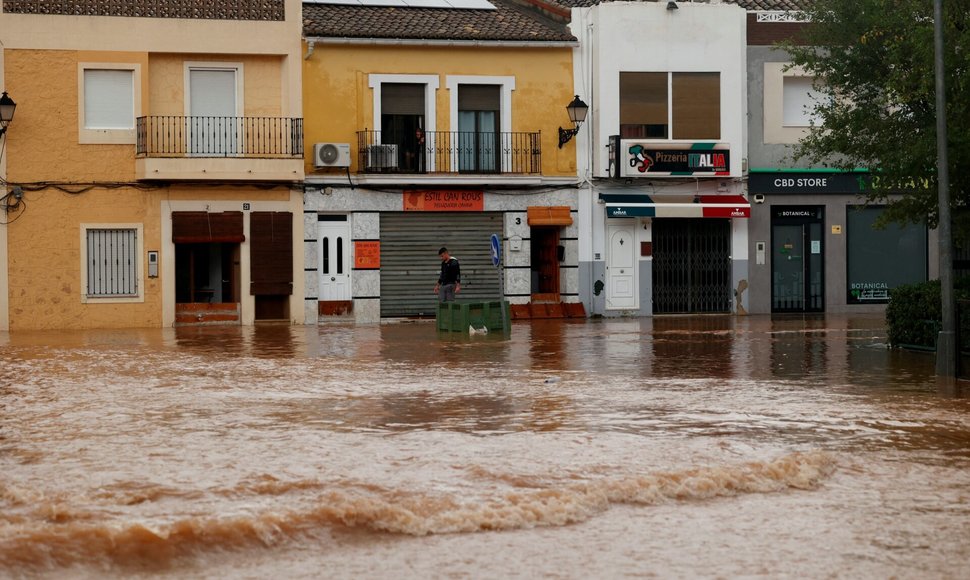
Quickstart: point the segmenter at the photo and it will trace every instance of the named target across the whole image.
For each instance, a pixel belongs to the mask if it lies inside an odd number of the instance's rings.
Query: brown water
[[[886,350],[882,318],[831,316],[818,318],[716,317],[516,322],[510,336],[439,336],[430,322],[360,327],[271,327],[0,334],[0,576],[68,578],[429,578],[751,577],[772,578],[966,578],[970,556],[970,400],[938,393],[932,354]]]

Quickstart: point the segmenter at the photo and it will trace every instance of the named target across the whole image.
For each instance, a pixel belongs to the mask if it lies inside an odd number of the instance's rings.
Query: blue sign
[[[501,247],[499,238],[497,234],[492,234],[490,240],[491,254],[492,264],[497,267],[499,265],[501,258]]]

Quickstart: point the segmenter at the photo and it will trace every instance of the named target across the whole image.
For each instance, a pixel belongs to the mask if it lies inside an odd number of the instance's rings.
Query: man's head
[[[450,258],[449,253],[446,247],[441,247],[438,252],[438,254],[442,261],[446,261]]]

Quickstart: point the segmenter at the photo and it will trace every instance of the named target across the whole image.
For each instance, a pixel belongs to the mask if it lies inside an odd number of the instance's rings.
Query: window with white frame
[[[136,119],[140,114],[140,68],[138,64],[118,63],[80,63],[79,68],[79,143],[124,144],[135,143],[135,131]]]
[[[435,170],[435,140],[436,136],[435,95],[439,85],[439,75],[385,74],[370,74],[369,85],[373,90],[374,130],[365,132],[360,140],[365,167],[368,171],[387,170],[421,173]]]
[[[783,125],[791,127],[806,127],[820,124],[820,119],[814,111],[822,94],[814,88],[814,78],[803,76],[784,76],[783,81]]]
[[[513,152],[519,148],[512,133],[512,93],[515,89],[515,76],[450,75],[445,79],[448,91],[453,147],[450,162],[459,172],[486,173],[509,171],[514,159],[508,152]]]
[[[95,299],[120,299],[124,302],[142,298],[142,290],[139,283],[141,275],[141,266],[139,260],[142,245],[140,233],[142,227],[117,224],[97,225],[97,224],[82,226],[82,295],[86,300]]]

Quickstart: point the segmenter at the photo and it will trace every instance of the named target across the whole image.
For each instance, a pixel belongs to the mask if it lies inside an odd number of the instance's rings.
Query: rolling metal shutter
[[[459,260],[461,271],[461,290],[456,299],[460,302],[493,301],[500,299],[499,271],[491,262],[490,237],[493,233],[503,236],[503,215],[498,213],[445,212],[396,212],[381,214],[380,222],[381,238],[381,317],[414,316],[434,316],[438,298],[432,291],[440,273],[440,260],[437,253],[441,246],[447,247],[451,255]]]

